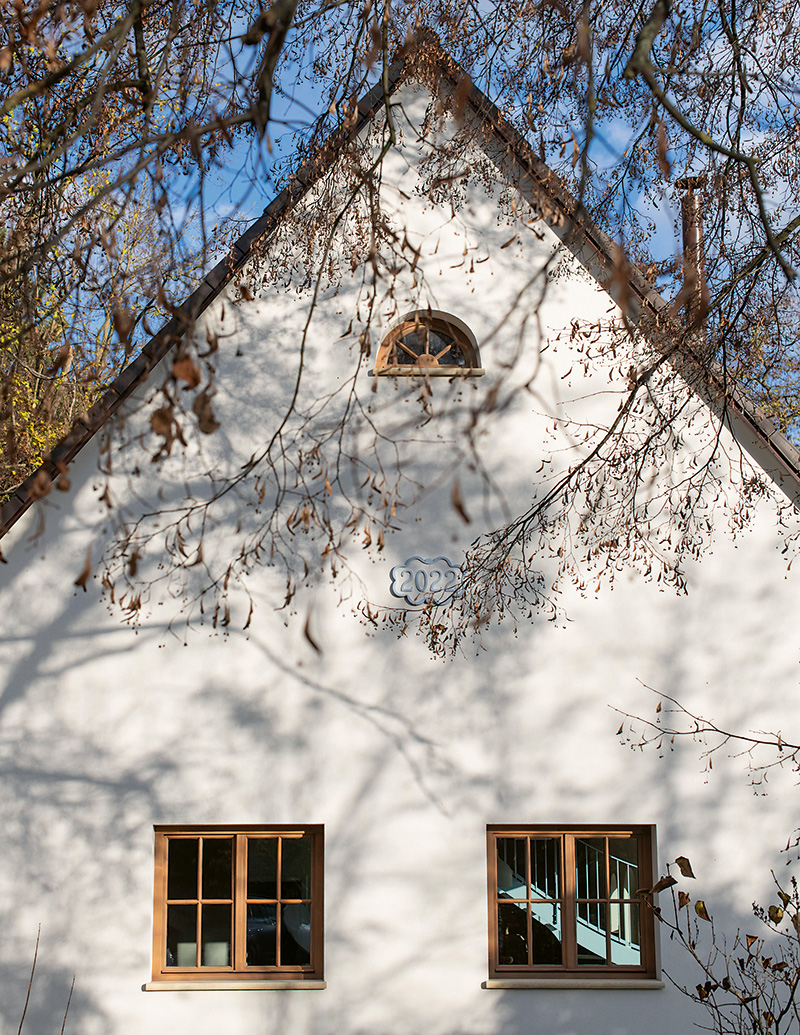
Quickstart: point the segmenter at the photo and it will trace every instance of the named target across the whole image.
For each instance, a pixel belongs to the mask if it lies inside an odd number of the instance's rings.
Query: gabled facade
[[[396,1035],[676,1033],[698,1017],[662,971],[694,988],[699,976],[663,935],[639,895],[676,856],[689,855],[706,899],[742,909],[768,888],[791,786],[756,799],[736,761],[722,757],[703,775],[696,745],[678,745],[668,758],[627,749],[615,735],[622,713],[652,713],[651,687],[728,726],[779,728],[795,713],[797,585],[781,551],[796,529],[797,455],[745,400],[719,396],[713,372],[695,385],[692,353],[669,355],[683,388],[669,466],[651,479],[672,500],[699,456],[722,489],[705,507],[706,533],[681,568],[684,596],[621,561],[614,585],[600,585],[579,514],[557,527],[575,550],[576,579],[564,578],[564,544],[542,549],[535,566],[557,591],[555,606],[530,620],[476,612],[477,637],[438,657],[425,603],[435,593],[447,646],[447,611],[461,607],[459,567],[473,540],[528,508],[612,418],[646,351],[665,351],[676,317],[634,270],[620,278],[611,244],[456,67],[431,44],[410,74],[397,67],[390,99],[395,139],[380,165],[369,211],[350,204],[352,182],[387,142],[386,99],[377,89],[323,153],[310,163],[122,376],[95,411],[5,509],[0,773],[2,777],[3,1023],[11,1031],[23,1009],[37,924],[43,931],[26,1026],[52,1029],[76,977],[67,1030],[84,1033],[252,1031]],[[205,430],[180,447],[184,414],[168,403],[186,395]],[[59,464],[69,466],[70,492],[46,492]],[[341,216],[332,235],[319,213],[325,205]],[[753,481],[745,531],[740,497]],[[264,451],[271,462],[249,473],[248,461]]]

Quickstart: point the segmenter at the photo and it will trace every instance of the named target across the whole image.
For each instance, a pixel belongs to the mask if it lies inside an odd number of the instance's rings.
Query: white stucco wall
[[[356,387],[390,442],[402,439],[403,469],[416,482],[382,555],[351,547],[347,600],[326,576],[299,591],[290,609],[282,611],[282,575],[262,566],[247,581],[257,606],[248,630],[244,596],[235,597],[228,632],[183,624],[169,583],[156,587],[136,629],[126,626],[92,579],[85,594],[73,585],[91,542],[95,571],[107,537],[96,446],[85,449],[71,471],[73,490],[47,498],[45,531],[32,541],[37,512],[8,536],[2,582],[0,761],[2,1032],[17,1031],[38,923],[43,933],[26,1032],[57,1030],[72,974],[77,978],[67,1031],[87,1035],[210,1035],[233,1030],[312,1035],[519,1035],[547,1031],[555,1035],[673,1035],[700,1018],[675,991],[487,990],[486,824],[656,823],[661,863],[688,854],[698,876],[696,897],[747,924],[752,898],[769,895],[769,874],[791,829],[796,790],[789,774],[776,773],[767,798],[754,795],[740,761],[718,756],[706,774],[696,744],[676,744],[674,752],[631,751],[615,735],[621,711],[652,715],[655,688],[735,729],[792,728],[800,656],[796,634],[797,577],[787,564],[769,503],[734,541],[721,523],[701,563],[687,566],[688,596],[678,596],[626,570],[597,594],[563,586],[561,621],[490,625],[481,641],[444,660],[431,657],[420,638],[371,626],[353,608],[363,600],[389,606],[389,568],[412,554],[462,556],[473,536],[527,505],[543,457],[563,462],[550,413],[573,413],[585,420],[616,407],[621,389],[603,364],[584,372],[569,341],[571,322],[613,318],[609,299],[586,274],[550,279],[535,321],[522,314],[542,286],[534,275],[558,242],[543,226],[501,249],[516,229],[478,187],[455,217],[414,192],[417,145],[406,126],[406,151],[386,164],[384,200],[422,254],[416,286],[404,272],[378,308],[381,325],[420,303],[457,315],[474,330],[487,376],[464,385],[433,383],[434,420],[424,424],[415,391],[381,378],[373,395],[365,367],[356,374]],[[325,824],[326,990],[144,993],[150,973],[154,824],[321,823]],[[268,288],[251,303],[218,302],[207,320],[214,327],[227,306],[216,376],[221,431],[202,442],[205,459],[220,471],[236,469],[270,432],[293,378],[308,293]],[[325,292],[308,332],[304,398],[310,401],[355,374],[352,338],[341,337],[358,307],[362,269]],[[113,517],[158,489],[171,500],[199,463],[196,444],[158,468],[135,442],[115,460]],[[477,445],[498,489],[491,492],[462,452],[464,402],[529,381],[531,391],[511,393],[503,414],[486,422]],[[242,495],[235,497],[208,538],[208,558],[225,555],[251,518]],[[412,124],[420,120],[426,98],[407,87],[399,97]],[[456,472],[472,524],[466,526],[449,502]],[[664,940],[664,966],[697,982]],[[131,417],[126,434],[147,421],[147,409]],[[366,432],[353,420],[353,441],[363,447]],[[319,654],[302,634],[307,617]]]

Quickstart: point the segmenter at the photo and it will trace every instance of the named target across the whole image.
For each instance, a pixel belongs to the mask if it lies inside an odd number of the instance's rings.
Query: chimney
[[[683,292],[685,299],[685,315],[687,328],[696,333],[698,342],[705,342],[705,317],[708,304],[708,293],[705,278],[705,265],[703,239],[703,212],[702,199],[696,191],[701,190],[707,179],[703,175],[684,178],[676,181],[676,186],[685,192],[681,201],[683,252]]]

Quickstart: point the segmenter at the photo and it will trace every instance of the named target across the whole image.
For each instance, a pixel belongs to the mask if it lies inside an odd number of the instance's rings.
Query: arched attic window
[[[429,310],[419,310],[408,314],[388,333],[379,347],[374,372],[378,376],[426,376],[463,377],[482,376],[485,372],[480,366],[480,358],[476,339],[465,323],[450,314]]]

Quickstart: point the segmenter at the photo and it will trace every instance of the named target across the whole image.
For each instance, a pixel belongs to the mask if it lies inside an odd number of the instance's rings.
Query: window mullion
[[[246,954],[247,910],[246,897],[247,837],[243,834],[236,834],[234,841],[234,873],[233,902],[234,928],[233,932],[234,948],[234,968],[238,971],[243,969],[246,965]]]
[[[563,879],[564,894],[563,899],[563,914],[564,918],[562,940],[565,966],[570,970],[577,969],[577,892],[575,878],[576,867],[575,860],[575,836],[564,835],[562,839],[562,857],[564,870]]]
[[[282,964],[281,953],[282,930],[283,912],[281,903],[282,899],[282,861],[283,853],[282,846],[283,838],[278,835],[277,842],[276,895],[277,900],[276,907],[276,964],[279,968]]]
[[[196,966],[198,969],[201,965],[202,921],[202,874],[204,838],[199,836],[198,840],[197,867],[197,886],[196,890],[197,900],[196,929]]]
[[[610,876],[610,841],[607,835],[604,839],[604,857],[605,879],[604,893],[605,905],[605,930],[606,952],[606,965],[611,965],[611,936],[610,932],[611,924]]]
[[[532,965],[534,956],[533,953],[533,934],[532,911],[532,890],[533,876],[531,852],[531,837],[526,837],[526,909],[528,962],[528,966]]]

